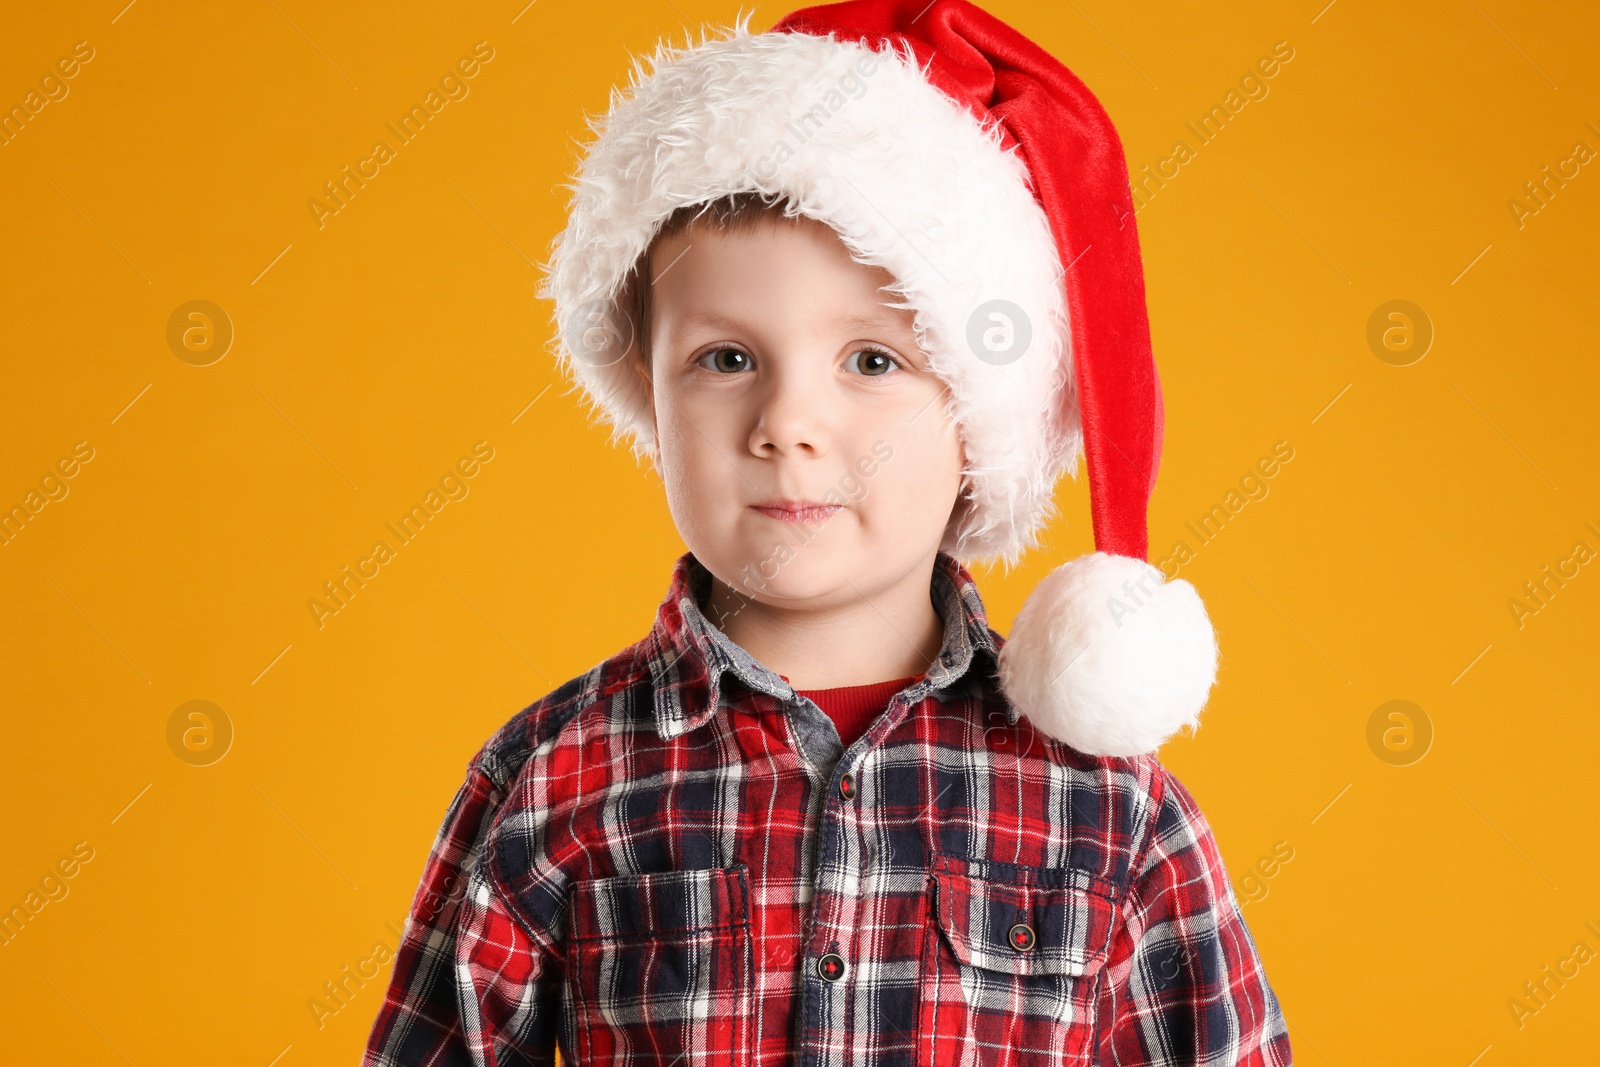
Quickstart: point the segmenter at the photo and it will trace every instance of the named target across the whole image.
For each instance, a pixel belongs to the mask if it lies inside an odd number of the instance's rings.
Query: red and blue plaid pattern
[[[940,553],[930,594],[946,628],[941,656],[846,750],[829,718],[703,616],[711,576],[686,552],[647,637],[534,703],[501,729],[473,759],[428,861],[365,1060],[366,1065],[551,1065],[557,1052],[574,1067],[1054,1067],[1070,1064],[1287,1066],[1291,1061],[1285,1021],[1238,908],[1210,829],[1192,797],[1154,757],[1091,757],[1032,732],[998,690],[994,662],[1004,639],[989,629],[975,583],[955,559]]]

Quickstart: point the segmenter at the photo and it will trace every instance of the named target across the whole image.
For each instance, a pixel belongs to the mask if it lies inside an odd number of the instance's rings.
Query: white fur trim
[[[643,382],[622,357],[631,338],[606,333],[606,325],[627,322],[615,304],[620,288],[663,220],[677,208],[741,191],[789,195],[801,213],[833,226],[855,259],[890,271],[900,306],[914,311],[916,335],[936,373],[950,385],[949,412],[960,428],[968,462],[967,496],[941,547],[960,560],[1015,562],[1055,513],[1053,490],[1063,472],[1075,475],[1081,445],[1060,261],[1046,215],[1030,190],[1025,163],[960,105],[932,86],[909,53],[877,52],[852,42],[800,33],[748,33],[745,14],[725,39],[659,46],[646,75],[636,60],[629,94],[615,93],[575,176],[568,227],[557,239],[540,296],[555,301],[553,353],[618,439],[629,437],[636,460],[650,452],[654,436]],[[1032,344],[1017,360],[1000,364],[978,358],[967,342],[969,320],[980,305],[996,298],[1019,306],[1031,325]]]
[[[1194,586],[1183,580],[1164,581],[1159,569],[1139,559],[1097,552],[1059,566],[1028,596],[1002,649],[998,664],[1001,686],[1015,707],[1042,733],[1090,755],[1130,756],[1153,751],[1183,726],[1195,728],[1217,673],[1218,651],[1214,630]]]

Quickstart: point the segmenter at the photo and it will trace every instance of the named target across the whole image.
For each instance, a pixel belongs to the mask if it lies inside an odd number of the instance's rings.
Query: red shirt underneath
[[[882,682],[822,689],[796,690],[798,694],[811,700],[827,714],[834,723],[845,748],[849,748],[884,710],[894,694],[905,688],[922,675],[917,675]]]

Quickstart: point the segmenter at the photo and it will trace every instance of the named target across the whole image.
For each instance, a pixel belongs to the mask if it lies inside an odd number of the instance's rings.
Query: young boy
[[[565,368],[659,474],[686,551],[648,635],[524,709],[474,757],[430,858],[367,1054],[367,1064],[551,1064],[764,1067],[1290,1064],[1287,1031],[1204,816],[1152,751],[1201,709],[1215,674],[1216,644],[1194,590],[1145,564],[1144,511],[1159,454],[1161,413],[1120,141],[1092,95],[1047,53],[965,0],[862,0],[794,12],[772,30],[662,52],[590,145],[550,276]],[[1052,515],[1052,487],[1085,447],[1098,552],[1057,569],[1026,602],[1008,641],[993,631],[963,557],[1015,559]]]

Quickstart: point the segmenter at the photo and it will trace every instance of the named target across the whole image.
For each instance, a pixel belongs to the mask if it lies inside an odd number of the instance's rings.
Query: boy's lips
[[[752,510],[783,522],[812,523],[824,521],[842,509],[842,505],[831,505],[809,500],[779,499],[751,505]]]

